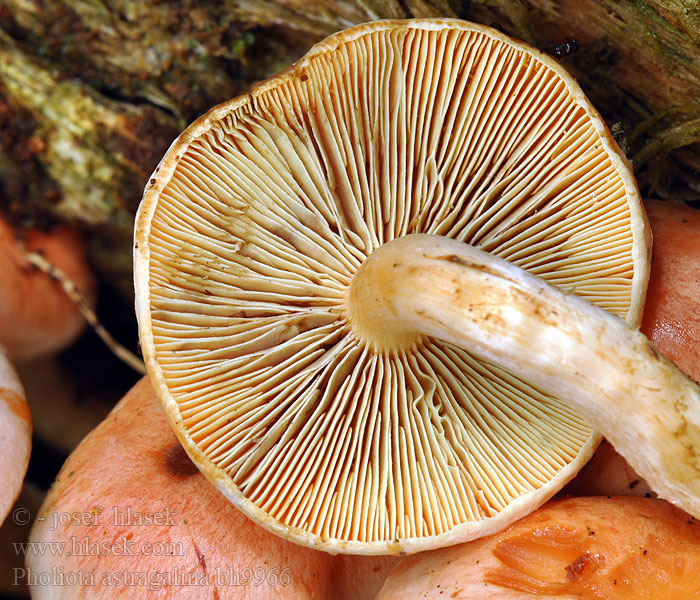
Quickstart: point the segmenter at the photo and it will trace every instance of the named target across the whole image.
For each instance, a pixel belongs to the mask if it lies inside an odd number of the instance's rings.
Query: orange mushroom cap
[[[657,201],[646,201],[645,206],[652,228],[654,239],[652,266],[641,331],[650,338],[663,354],[673,361],[678,367],[696,381],[700,381],[700,301],[700,210],[683,205]]]
[[[56,353],[71,344],[84,328],[86,323],[78,308],[61,287],[51,276],[33,267],[9,224],[0,218],[0,286],[4,292],[0,296],[0,341],[13,361],[25,360]],[[22,235],[26,250],[40,254],[54,267],[62,272],[91,303],[95,299],[95,281],[88,265],[80,237],[75,230],[62,226],[48,232],[30,230]]]
[[[552,501],[500,534],[472,542],[410,557],[391,572],[376,600],[419,598],[429,600],[448,598],[459,600],[533,600],[643,600],[655,598],[686,600],[700,597],[700,579],[696,576],[700,565],[700,523],[666,502],[654,499],[627,497],[589,497]]]

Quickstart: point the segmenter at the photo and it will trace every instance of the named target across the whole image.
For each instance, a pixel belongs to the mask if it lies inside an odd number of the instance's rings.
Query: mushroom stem
[[[379,352],[398,340],[406,344],[419,343],[422,335],[434,337],[458,346],[505,369],[569,404],[601,432],[661,497],[668,498],[695,517],[700,517],[700,388],[657,351],[650,340],[620,319],[576,296],[563,292],[512,264],[455,240],[433,235],[411,235],[388,242],[371,254],[352,279],[347,302],[348,319],[355,334]]]

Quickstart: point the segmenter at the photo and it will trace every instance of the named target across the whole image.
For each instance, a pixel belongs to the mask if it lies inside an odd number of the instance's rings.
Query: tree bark
[[[578,51],[560,59],[578,79],[631,158],[644,195],[695,200],[700,196],[700,7],[695,0],[319,0],[226,0],[142,2],[123,0],[0,0],[0,211],[20,225],[70,222],[84,229],[89,238],[91,259],[99,276],[131,300],[131,239],[134,214],[147,178],[170,143],[189,122],[215,104],[246,91],[252,83],[284,69],[324,36],[353,24],[374,19],[443,16],[463,18],[493,26],[551,52],[564,54],[578,42]]]

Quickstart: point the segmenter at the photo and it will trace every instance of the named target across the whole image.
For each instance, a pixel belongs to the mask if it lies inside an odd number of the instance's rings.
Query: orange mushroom
[[[652,266],[641,332],[647,335],[664,355],[670,359],[682,370],[696,381],[700,381],[700,296],[700,210],[683,205],[656,201],[646,201],[646,207],[654,238]]]
[[[200,598],[263,598],[347,600],[373,598],[396,559],[392,557],[338,557],[294,545],[263,530],[238,511],[196,470],[173,434],[146,378],[130,391],[107,419],[82,442],[65,464],[39,512],[29,541],[62,544],[66,552],[28,554],[26,576],[34,600],[63,598],[73,600],[126,597],[133,600],[157,597],[196,600]]]
[[[69,345],[80,334],[86,323],[77,306],[50,275],[34,267],[27,257],[25,250],[40,255],[56,270],[60,270],[90,302],[95,296],[95,282],[88,265],[80,238],[75,230],[62,226],[46,233],[35,229],[24,232],[19,240],[8,223],[0,218],[0,286],[4,292],[0,296],[0,344],[4,345],[11,360],[18,361],[54,354]]]
[[[552,501],[500,534],[472,542],[410,557],[393,569],[376,600],[434,599],[525,600],[637,600],[659,598],[666,600],[686,600],[700,597],[700,580],[697,576],[700,565],[700,523],[666,502],[654,499],[623,497],[590,497]]]

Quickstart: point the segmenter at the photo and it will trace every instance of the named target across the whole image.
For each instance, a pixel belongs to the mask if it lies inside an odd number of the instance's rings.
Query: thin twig
[[[100,323],[97,316],[88,303],[85,297],[77,288],[67,275],[60,269],[54,266],[39,253],[25,250],[25,256],[31,264],[59,283],[66,294],[77,306],[83,316],[96,333],[114,354],[140,374],[147,374],[143,361],[117,341],[112,336]]]

